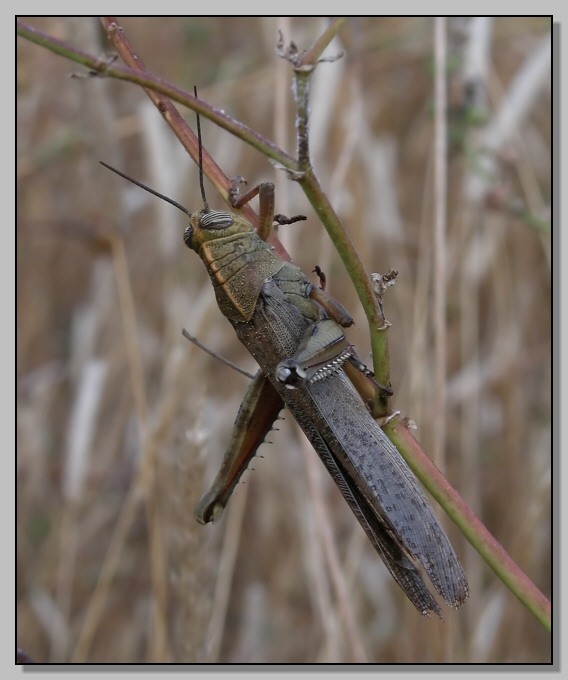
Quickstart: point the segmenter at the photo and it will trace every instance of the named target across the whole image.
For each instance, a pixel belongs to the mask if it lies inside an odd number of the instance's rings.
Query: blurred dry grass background
[[[80,68],[34,45],[18,40],[17,398],[18,402],[17,553],[17,641],[33,658],[46,662],[353,662],[549,662],[549,636],[450,525],[448,530],[470,580],[471,596],[460,612],[445,611],[445,623],[422,619],[397,589],[294,423],[286,416],[245,476],[220,523],[202,528],[192,518],[193,507],[216,473],[247,380],[206,356],[181,336],[183,326],[207,345],[252,371],[254,365],[218,311],[205,270],[182,242],[183,215],[102,169],[97,160],[107,161],[195,210],[200,204],[197,173],[141,90],[129,84],[68,76]],[[464,69],[471,44],[480,46],[467,19],[448,20],[450,132],[447,245],[448,353],[446,475],[523,570],[549,596],[551,585],[550,303],[551,89],[549,72],[530,72],[551,31],[547,18],[495,18],[488,32],[486,90],[476,88]],[[428,452],[434,440],[432,316],[433,20],[421,18],[352,18],[328,53],[344,49],[344,59],[318,67],[312,89],[312,149],[315,168],[369,271],[399,270],[399,279],[387,297],[395,407],[418,423],[417,436]],[[290,67],[273,52],[279,27],[303,49],[319,36],[324,19],[228,18],[124,18],[126,33],[149,69],[188,90],[196,83],[202,97],[294,153],[294,119]],[[277,212],[308,214],[308,222],[289,227],[282,240],[305,272],[319,264],[327,272],[329,289],[353,313],[357,324],[350,334],[362,357],[368,352],[365,321],[348,278],[301,191],[256,152],[204,120],[204,143],[227,174],[276,182]],[[96,18],[25,19],[93,55],[110,49]],[[318,495],[323,497],[351,609],[340,606],[320,540]],[[499,137],[499,112],[517,85],[529,91],[525,114],[509,117],[506,138]],[[222,207],[209,189],[209,204]]]

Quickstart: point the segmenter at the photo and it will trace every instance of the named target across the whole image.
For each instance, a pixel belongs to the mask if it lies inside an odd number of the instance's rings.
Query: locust
[[[234,210],[211,210],[203,188],[202,163],[200,159],[200,178],[203,207],[195,212],[100,161],[104,166],[183,211],[190,219],[182,237],[185,245],[199,256],[210,277],[218,307],[234,328],[236,335],[260,366],[250,383],[238,413],[230,441],[213,484],[196,505],[194,516],[202,525],[219,519],[239,480],[283,408],[287,408],[302,429],[394,580],[422,615],[433,613],[442,618],[440,605],[425,582],[425,573],[436,591],[451,607],[458,608],[469,595],[468,583],[461,564],[422,489],[405,461],[371,414],[347,374],[359,373],[372,381],[372,374],[364,365],[345,335],[353,320],[339,302],[311,282],[298,266],[280,257],[259,233],[267,233],[274,223],[286,224],[306,218],[274,216],[274,185],[267,181],[243,197],[238,190],[243,178],[235,178],[230,193]],[[260,204],[260,227],[258,232],[236,210],[258,192]]]

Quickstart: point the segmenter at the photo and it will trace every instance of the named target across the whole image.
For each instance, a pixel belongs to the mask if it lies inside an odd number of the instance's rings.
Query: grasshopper
[[[231,440],[213,485],[197,504],[194,515],[202,525],[216,520],[222,513],[238,481],[284,406],[290,411],[313,446],[393,578],[421,614],[428,616],[432,611],[442,618],[441,608],[424,581],[419,566],[425,571],[435,589],[449,605],[458,608],[468,596],[468,582],[452,547],[414,475],[368,410],[345,371],[360,371],[367,379],[372,376],[347,340],[344,329],[353,322],[344,308],[321,288],[316,288],[296,265],[279,257],[244,218],[232,211],[211,210],[206,202],[200,161],[200,181],[204,208],[192,213],[178,203],[103,163],[105,167],[181,209],[190,219],[182,237],[186,246],[198,254],[210,276],[218,306],[260,368],[247,390],[236,419]],[[235,178],[231,193],[233,206],[237,209],[258,192],[260,203],[260,233],[268,233],[274,222],[285,224],[306,218],[274,216],[274,185],[265,182],[242,198],[237,189],[242,178]]]

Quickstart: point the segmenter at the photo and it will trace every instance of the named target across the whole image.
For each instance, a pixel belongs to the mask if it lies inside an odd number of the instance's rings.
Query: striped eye
[[[186,246],[191,249],[193,248],[193,230],[190,224],[185,228],[184,232],[183,239]]]
[[[233,218],[230,214],[220,211],[210,211],[200,216],[199,223],[200,228],[207,229],[224,229],[231,226],[234,222]]]

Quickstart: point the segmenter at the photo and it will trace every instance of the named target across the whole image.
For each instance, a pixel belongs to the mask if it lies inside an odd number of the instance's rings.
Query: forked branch
[[[298,159],[294,158],[247,126],[169,82],[146,71],[116,19],[108,16],[102,22],[126,66],[121,66],[110,60],[98,59],[18,20],[17,31],[19,35],[86,68],[89,76],[109,77],[141,85],[196,163],[198,158],[197,139],[172,103],[177,102],[188,107],[244,141],[289,172],[300,185],[328,232],[343,261],[356,288],[369,322],[377,380],[388,387],[388,348],[385,331],[380,330],[382,319],[372,284],[363,267],[329,200],[324,193],[311,166],[309,151],[309,121],[308,117],[309,77],[325,48],[344,24],[344,19],[334,20],[312,47],[301,54],[296,47],[294,67],[298,113]],[[546,628],[550,630],[550,603],[512,561],[501,547],[477,519],[465,503],[436,470],[423,464],[428,459],[400,421],[395,418],[385,429],[415,473],[446,510],[472,544],[507,586]],[[216,187],[223,198],[229,203],[230,181],[205,151],[203,165],[205,174]],[[242,209],[245,216],[253,225],[258,222],[255,214],[248,206]],[[390,413],[389,401],[384,401],[380,406],[384,414]]]

